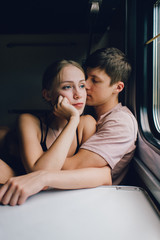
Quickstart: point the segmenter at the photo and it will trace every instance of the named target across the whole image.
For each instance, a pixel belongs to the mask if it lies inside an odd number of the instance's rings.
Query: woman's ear
[[[51,102],[52,97],[51,99],[50,93],[47,89],[43,89],[42,91],[42,95],[45,100],[49,102],[50,100]]]

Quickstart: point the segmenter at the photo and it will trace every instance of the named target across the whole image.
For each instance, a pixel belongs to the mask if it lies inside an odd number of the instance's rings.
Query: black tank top
[[[46,125],[46,130],[44,138],[43,137],[43,125],[41,120],[40,118],[40,122],[41,134],[41,139],[40,143],[43,150],[45,153],[47,151],[46,140],[48,132],[48,128],[49,128],[47,124]],[[76,133],[77,145],[75,153],[75,155],[78,151],[80,146],[79,142],[78,133],[78,129],[76,129]]]
[[[46,130],[44,138],[43,137],[43,125],[41,120],[40,118],[40,122],[41,134],[41,139],[40,143],[43,150],[45,153],[47,151],[46,140],[48,132],[48,124],[46,124]]]

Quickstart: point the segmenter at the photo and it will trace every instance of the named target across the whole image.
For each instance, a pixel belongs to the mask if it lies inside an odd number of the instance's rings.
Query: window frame
[[[153,97],[153,110],[152,112],[153,120],[155,128],[155,133],[157,136],[160,135],[160,118],[157,117],[160,116],[160,115],[158,107],[160,108],[160,102],[158,102],[158,100],[160,101],[160,96],[157,94],[160,94],[160,69],[158,69],[160,62],[160,60],[158,60],[158,57],[160,57],[160,53],[159,54],[158,50],[160,51],[160,44],[158,47],[158,40],[160,43],[160,22],[159,24],[160,16],[159,18],[160,10],[160,0],[159,0],[154,4],[153,9],[153,39],[154,37],[153,44],[153,87],[152,91]],[[158,88],[159,86],[159,90]]]
[[[148,4],[145,9],[143,7],[143,12],[139,13],[139,18],[137,22],[143,18],[144,22],[142,26],[138,26],[140,34],[138,35],[138,39],[137,41],[141,43],[138,47],[139,51],[137,55],[138,62],[137,67],[137,71],[138,71],[136,91],[137,91],[137,106],[138,112],[137,117],[140,124],[140,132],[142,137],[147,144],[158,153],[160,153],[160,134],[157,130],[155,125],[153,113],[153,41],[147,45],[148,40],[153,39],[153,9],[154,5],[157,1],[153,1],[147,2]]]

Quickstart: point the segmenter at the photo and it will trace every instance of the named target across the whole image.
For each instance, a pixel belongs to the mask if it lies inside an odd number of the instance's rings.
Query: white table
[[[73,240],[135,240],[160,240],[160,221],[159,214],[155,210],[142,189],[135,187],[111,186],[109,187],[101,187],[89,189],[73,190],[51,190],[41,192],[31,197],[22,205],[13,207],[0,205],[0,240]]]

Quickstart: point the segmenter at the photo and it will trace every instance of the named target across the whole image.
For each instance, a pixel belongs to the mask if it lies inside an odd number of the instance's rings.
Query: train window
[[[147,108],[144,108],[144,104],[143,107],[143,117],[141,116],[145,122],[146,124],[143,123],[143,125],[142,129],[145,136],[148,141],[149,142],[157,148],[159,149],[160,143],[160,0],[154,1],[154,4],[152,5],[153,9],[152,16],[152,20],[151,19],[151,14],[150,14],[147,22],[148,36],[148,37],[152,37],[151,39],[146,42],[146,47],[144,53],[144,70],[146,74],[145,73],[146,84],[144,85],[146,90],[147,94],[145,94],[145,101],[147,101]],[[152,81],[149,80],[152,79]]]
[[[154,11],[153,16],[154,17],[153,22],[153,40],[154,38],[153,45],[153,107],[153,118],[156,129],[160,134],[160,0],[159,0],[155,3],[154,7]]]
[[[135,174],[133,182],[135,181],[137,174],[138,185],[145,188],[153,198],[158,206],[160,202],[160,182],[159,184],[160,176],[160,0],[142,0],[140,1],[128,0],[127,13],[128,20],[127,31],[127,35],[126,39],[128,40],[127,50],[131,59],[133,54],[133,61],[135,69],[136,89],[135,87],[136,93],[135,99],[136,101],[135,110],[138,122],[139,129],[138,134],[137,149],[133,163]],[[135,94],[133,90],[132,99]]]

